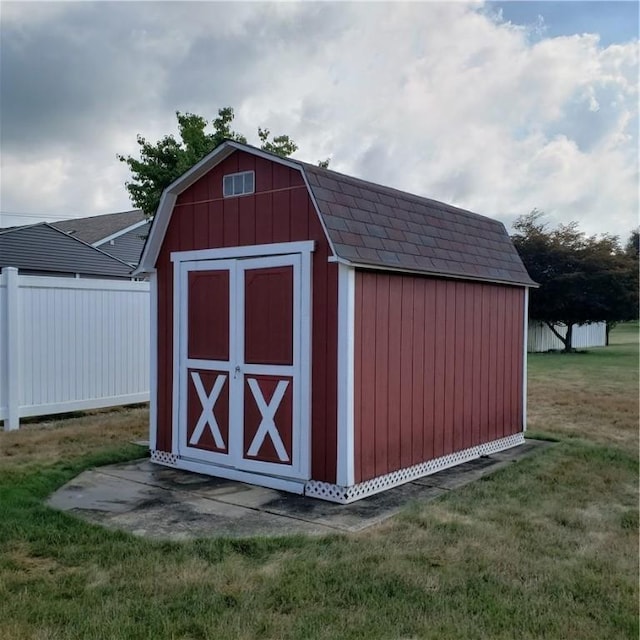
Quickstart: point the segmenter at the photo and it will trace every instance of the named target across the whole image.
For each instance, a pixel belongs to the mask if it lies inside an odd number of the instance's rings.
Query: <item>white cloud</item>
[[[78,139],[66,140],[65,178],[46,188],[48,205],[90,213],[128,207],[123,185],[127,169],[115,159],[116,152],[134,153],[136,132],[154,140],[175,129],[174,110],[194,111],[212,119],[217,108],[231,103],[236,109],[236,127],[256,143],[256,126],[291,135],[301,147],[296,157],[313,162],[331,155],[333,169],[437,198],[509,221],[537,206],[557,221],[577,220],[588,233],[611,231],[625,236],[638,221],[638,42],[602,47],[596,34],[540,39],[539,24],[536,39],[529,38],[529,30],[494,20],[478,10],[479,3],[373,4],[185,4],[143,3],[105,11],[105,21],[83,23],[84,37],[114,55],[98,64],[94,82],[107,81],[115,99],[100,110],[100,130],[78,126]],[[43,158],[28,163],[14,147],[4,166],[16,162],[19,181],[2,178],[3,209],[41,210],[37,190],[25,189],[25,185],[49,184],[45,175],[49,162],[60,161],[60,143],[42,147]],[[87,112],[75,114],[79,123],[89,123],[96,107],[88,100]],[[69,20],[67,13],[46,20]]]

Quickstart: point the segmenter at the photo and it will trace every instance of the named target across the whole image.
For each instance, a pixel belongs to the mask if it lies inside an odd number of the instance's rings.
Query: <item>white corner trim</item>
[[[127,227],[123,229],[97,241],[92,244],[93,247],[99,247],[104,244],[111,240],[115,239],[127,233],[143,226],[149,223],[149,220],[145,219]]]
[[[158,397],[157,378],[158,320],[158,297],[157,274],[154,269],[150,274],[149,280],[150,288],[150,360],[149,374],[150,376],[150,399],[149,422],[149,448],[152,450],[156,449],[157,437],[157,422],[158,410],[157,401]]]
[[[338,415],[337,470],[336,480],[337,484],[347,486],[354,485],[354,464],[355,458],[354,443],[354,370],[355,328],[355,269],[339,263],[338,278],[338,394]]]
[[[525,443],[524,433],[520,432],[516,434],[499,439],[450,454],[380,476],[355,485],[347,486],[311,480],[305,484],[304,495],[343,504],[350,503],[386,490],[412,481],[424,476],[433,474],[453,466],[487,455],[520,445]]]
[[[200,260],[215,260],[231,258],[260,257],[267,256],[293,254],[298,253],[304,254],[313,252],[315,248],[315,241],[301,241],[297,242],[290,242],[243,246],[175,252],[171,252],[171,261],[175,263]]]
[[[522,388],[523,410],[522,419],[523,431],[527,431],[527,398],[528,388],[527,382],[528,372],[527,361],[528,355],[527,351],[528,347],[528,314],[529,288],[525,286],[524,293],[523,331],[523,369]]]
[[[180,377],[181,349],[181,338],[180,334],[183,293],[181,283],[182,277],[182,269],[179,263],[173,263],[173,325],[172,329],[173,351],[171,368],[172,374],[172,414],[171,418],[172,430],[172,452],[178,453],[179,449],[179,435],[180,413],[182,409],[182,404],[180,401],[180,385],[181,381]]]
[[[139,265],[136,270],[132,271],[132,276],[140,275],[148,272],[154,268],[170,221],[171,212],[178,196],[165,190],[162,195],[158,209],[152,220],[151,226],[148,237],[143,250]]]
[[[311,251],[300,253],[300,285],[297,289],[300,296],[299,306],[300,310],[299,324],[300,338],[300,350],[299,357],[300,361],[299,386],[300,416],[300,424],[307,432],[307,437],[302,439],[302,447],[299,453],[302,467],[307,473],[306,479],[311,477],[312,398],[312,375],[313,351],[312,347],[313,317],[313,285],[312,256]]]

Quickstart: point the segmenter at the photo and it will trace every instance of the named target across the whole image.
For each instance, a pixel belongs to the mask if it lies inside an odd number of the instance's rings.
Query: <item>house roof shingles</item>
[[[149,232],[150,222],[129,230],[110,242],[106,242],[97,246],[103,251],[133,266],[138,264],[145,241]]]
[[[131,211],[123,212],[80,218],[72,219],[51,223],[54,227],[86,242],[92,244],[121,231],[137,223],[145,220],[145,214],[140,210],[133,210]]]
[[[495,220],[439,202],[341,174],[305,163],[299,163],[303,169],[334,248],[339,257],[351,263],[419,272],[435,275],[486,280],[534,286],[503,224]]]
[[[40,223],[35,225],[0,230],[0,267],[15,267],[24,272],[62,273],[73,274],[78,273],[85,276],[117,278],[131,278],[131,266],[116,258],[74,237],[69,235],[47,223]]]

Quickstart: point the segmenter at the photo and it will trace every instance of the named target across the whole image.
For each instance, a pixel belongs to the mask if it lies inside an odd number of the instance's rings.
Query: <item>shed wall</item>
[[[406,467],[522,431],[523,337],[524,288],[359,270],[356,274],[355,303],[355,387],[354,408],[355,483],[361,482]]]
[[[171,451],[172,427],[173,289],[173,273],[170,252],[308,240],[316,240],[316,247],[312,257],[312,407],[311,426],[312,478],[328,482],[336,482],[337,367],[337,265],[327,261],[331,251],[303,180],[299,172],[256,156],[238,151],[226,159],[181,194],[177,199],[156,266],[158,282],[158,395],[157,450]],[[255,171],[255,194],[227,199],[222,197],[222,179],[225,174],[250,170]]]

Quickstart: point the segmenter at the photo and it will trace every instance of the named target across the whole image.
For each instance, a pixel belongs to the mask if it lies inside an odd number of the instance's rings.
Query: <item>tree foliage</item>
[[[614,322],[638,318],[638,262],[637,251],[633,251],[633,236],[623,250],[617,237],[607,234],[599,236],[588,236],[579,230],[576,221],[551,230],[543,220],[543,213],[535,211],[520,217],[514,225],[515,232],[512,239],[531,277],[539,284],[540,288],[531,290],[529,302],[529,313],[532,320],[544,322],[564,344],[565,351],[571,351],[572,326],[594,322]],[[568,328],[565,337],[555,329],[558,323]],[[637,248],[637,231],[635,241]]]
[[[179,141],[172,135],[165,136],[155,143],[150,143],[141,135],[137,135],[140,157],[118,155],[118,159],[128,165],[131,171],[132,179],[125,184],[133,204],[149,216],[153,215],[157,209],[163,190],[226,139],[246,143],[246,137],[232,129],[234,114],[232,107],[225,107],[218,110],[218,117],[211,122],[212,132],[206,132],[209,122],[201,116],[195,114],[176,112],[178,123]],[[258,134],[262,149],[284,157],[289,156],[297,150],[297,144],[286,135],[271,137],[270,130],[258,128]]]

